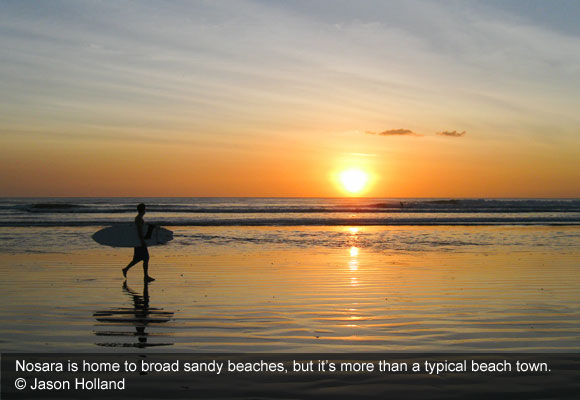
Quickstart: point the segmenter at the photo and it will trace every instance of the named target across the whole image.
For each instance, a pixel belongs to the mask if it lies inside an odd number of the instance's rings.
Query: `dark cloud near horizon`
[[[458,132],[455,130],[453,131],[447,131],[437,132],[437,135],[445,136],[450,137],[461,137],[465,135],[466,133],[466,131]]]
[[[408,129],[399,128],[401,129],[399,129],[392,129],[379,132],[366,131],[365,133],[374,135],[377,134],[381,136],[423,136]]]

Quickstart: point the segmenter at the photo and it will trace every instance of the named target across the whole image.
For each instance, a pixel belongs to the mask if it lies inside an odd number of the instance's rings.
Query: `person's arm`
[[[146,243],[144,238],[143,229],[144,222],[142,219],[138,218],[137,218],[135,222],[136,222],[138,234],[141,244],[142,247],[146,247]]]

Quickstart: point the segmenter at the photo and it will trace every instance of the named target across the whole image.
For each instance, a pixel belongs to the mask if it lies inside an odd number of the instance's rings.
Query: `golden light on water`
[[[348,262],[350,270],[353,271],[359,270],[358,269],[359,264],[358,260],[359,250],[360,249],[355,246],[353,246],[349,249],[349,253],[350,257]],[[354,277],[352,278],[353,282],[356,282],[356,278]]]
[[[350,249],[350,256],[353,257],[357,257],[359,253],[359,248],[358,248],[354,246],[353,245]]]
[[[363,191],[366,187],[369,180],[369,175],[364,171],[360,169],[356,168],[353,168],[342,171],[339,175],[339,180],[342,186],[345,191],[351,194],[357,194]]]

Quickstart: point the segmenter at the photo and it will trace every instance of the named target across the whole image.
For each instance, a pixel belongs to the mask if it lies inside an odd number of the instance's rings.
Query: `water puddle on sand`
[[[104,342],[97,342],[97,346],[112,347],[135,347],[140,348],[166,346],[170,346],[174,344],[167,341],[171,338],[172,332],[158,332],[162,326],[173,320],[175,313],[156,307],[150,307],[149,284],[145,282],[141,293],[131,289],[125,281],[122,288],[125,294],[132,299],[133,307],[119,307],[95,312],[93,316],[100,323],[95,326],[95,336],[108,341]]]
[[[147,351],[289,352],[458,351],[579,351],[580,311],[577,290],[580,284],[579,246],[526,246],[502,248],[500,243],[482,251],[470,249],[420,252],[377,249],[356,244],[355,236],[364,236],[365,227],[348,230],[353,239],[340,248],[279,246],[275,244],[248,244],[241,247],[207,243],[196,245],[151,248],[150,272],[157,280],[148,285],[143,285],[143,273],[139,264],[131,270],[125,286],[121,271],[131,257],[132,249],[93,248],[42,254],[35,253],[3,254],[0,260],[0,272],[4,278],[0,283],[0,350],[9,351]],[[502,235],[522,237],[522,229],[501,229]],[[498,228],[481,228],[481,235],[496,235]],[[533,229],[525,228],[526,235],[533,235]]]

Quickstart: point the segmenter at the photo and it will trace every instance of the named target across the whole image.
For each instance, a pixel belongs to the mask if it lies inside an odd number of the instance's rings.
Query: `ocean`
[[[511,352],[580,352],[580,199],[372,199],[248,198],[3,198],[0,202],[0,351],[70,351],[317,352],[370,352],[393,351],[430,352],[500,351]],[[139,202],[148,204],[145,220],[174,230],[174,240],[165,245],[151,247],[149,273],[157,280],[144,285],[141,265],[134,266],[125,282],[120,271],[132,258],[132,249],[100,246],[90,236],[107,225],[132,222]]]
[[[580,200],[562,199],[439,199],[255,198],[22,198],[0,199],[0,227],[10,228],[1,236],[0,249],[39,252],[56,243],[81,248],[98,246],[77,237],[75,228],[83,227],[95,230],[99,227],[131,222],[136,214],[136,206],[140,201],[147,204],[146,221],[171,228],[177,232],[174,246],[187,246],[205,244],[239,246],[250,244],[308,248],[313,247],[342,248],[354,246],[378,250],[398,250],[419,251],[497,246],[575,246],[578,242],[577,230],[570,230],[565,227],[580,225]],[[482,230],[466,228],[478,226],[513,227],[536,226],[557,228],[535,230],[532,235],[529,230],[521,230],[517,235],[513,229]],[[45,230],[46,234],[38,237],[18,228],[59,228]],[[327,229],[334,227],[368,228],[355,235],[349,229]],[[220,229],[212,230],[183,229],[187,227],[214,227]],[[437,227],[467,227],[464,229],[431,229]]]
[[[166,226],[330,226],[371,225],[385,226],[400,225],[573,225],[580,224],[580,200],[572,199],[391,199],[369,198],[365,199],[339,198],[110,198],[69,198],[65,199],[45,198],[0,199],[0,226],[96,226],[110,224],[127,218],[134,212],[137,201],[147,203],[149,217]]]

